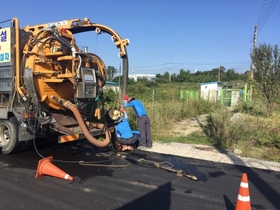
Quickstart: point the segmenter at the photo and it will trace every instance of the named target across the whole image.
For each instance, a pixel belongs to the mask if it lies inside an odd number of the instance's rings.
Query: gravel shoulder
[[[163,143],[153,142],[153,147],[150,149],[144,149],[147,151],[164,154],[176,155],[177,156],[192,158],[210,161],[231,164],[245,166],[253,168],[263,169],[267,170],[280,171],[280,163],[277,162],[267,161],[256,159],[243,157],[230,153],[226,151],[220,151],[212,146],[198,145],[192,144],[174,143],[176,142],[170,143]]]
[[[276,162],[268,161],[258,159],[243,157],[240,155],[228,152],[228,151],[216,148],[212,146],[191,144],[177,143],[176,142],[170,143],[165,143],[153,142],[153,146],[151,149],[145,150],[157,153],[167,154],[179,156],[204,160],[223,163],[238,165],[267,170],[280,171],[280,163]],[[207,115],[202,115],[192,119],[188,119],[177,123],[176,127],[173,131],[174,134],[181,135],[187,135],[195,131],[202,131],[201,126],[205,124],[206,122]]]

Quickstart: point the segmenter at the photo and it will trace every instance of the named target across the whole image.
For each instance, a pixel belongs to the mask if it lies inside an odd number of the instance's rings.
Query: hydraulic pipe
[[[128,79],[128,71],[129,73],[128,65],[129,67],[128,61],[128,57],[127,53],[125,53],[127,54],[122,57],[123,65],[123,69],[122,73],[123,71],[122,82],[121,98],[122,100],[124,96],[126,93],[127,95]],[[123,103],[121,103],[121,108],[120,106],[121,110],[123,107]]]
[[[72,52],[72,57],[75,58],[76,56],[77,51],[76,50],[74,46],[73,46],[62,37],[60,36],[57,30],[54,32],[54,35],[63,46],[64,44],[64,46],[69,48]]]
[[[19,94],[22,98],[23,99],[25,100],[26,98],[21,89],[20,88],[21,74],[20,69],[20,49],[19,42],[20,44],[19,38],[20,40],[19,29],[19,22],[17,18],[13,18],[12,20],[13,26],[15,29],[15,43],[17,43],[13,46],[15,46],[16,57],[15,55],[16,63],[16,87]]]
[[[107,146],[110,142],[110,136],[109,132],[110,132],[106,127],[104,132],[105,134],[105,140],[103,141],[99,141],[92,136],[88,130],[83,119],[82,118],[79,111],[74,104],[73,104],[69,101],[58,99],[59,100],[64,103],[62,105],[72,111],[82,131],[89,142],[98,147],[103,147]],[[100,129],[104,129],[104,125],[100,124],[99,123],[97,127]],[[57,99],[53,96],[52,97],[53,99]]]

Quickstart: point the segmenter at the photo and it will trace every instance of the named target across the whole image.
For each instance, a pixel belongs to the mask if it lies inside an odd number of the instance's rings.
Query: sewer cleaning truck
[[[128,71],[128,59],[126,47],[129,43],[129,39],[123,39],[112,29],[104,25],[93,23],[87,18],[81,19],[74,19],[22,27],[21,29],[18,18],[9,19],[10,27],[1,27],[1,24],[8,21],[0,22],[0,150],[2,154],[7,154],[22,151],[31,145],[34,139],[45,137],[50,132],[58,134],[58,142],[62,143],[87,138],[94,146],[103,147],[109,144],[110,140],[104,128],[104,124],[85,121],[84,111],[91,100],[97,103],[102,96],[102,91],[106,81],[106,68],[104,62],[98,55],[88,52],[88,47],[78,47],[74,35],[80,33],[92,31],[98,34],[105,33],[111,35],[112,40],[119,51],[118,55],[122,60],[123,67],[122,90],[122,95],[126,94]],[[106,133],[105,141],[99,141],[94,137]],[[94,112],[100,120],[100,108]]]

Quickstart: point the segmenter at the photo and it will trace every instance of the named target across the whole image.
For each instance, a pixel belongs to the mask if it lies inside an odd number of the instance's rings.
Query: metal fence
[[[243,89],[223,89],[219,91],[215,91],[215,93],[210,95],[216,96],[215,98],[214,96],[214,101],[218,102],[218,101],[222,104],[229,107],[232,107],[238,104],[239,101],[245,101],[249,100],[250,96],[250,90],[249,92],[246,84]],[[209,96],[206,98],[201,96],[201,92],[199,91],[185,90],[181,90],[180,93],[180,100],[197,100],[202,97],[203,98],[206,100],[210,100],[210,98],[213,102],[213,98],[209,97]]]

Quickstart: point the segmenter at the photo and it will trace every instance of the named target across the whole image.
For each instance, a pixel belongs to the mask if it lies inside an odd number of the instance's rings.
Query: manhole
[[[206,151],[214,151],[214,148],[210,147],[200,146],[195,146],[195,149]]]

